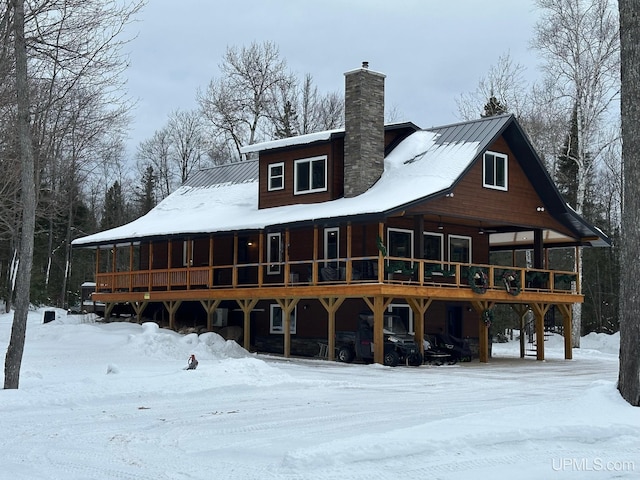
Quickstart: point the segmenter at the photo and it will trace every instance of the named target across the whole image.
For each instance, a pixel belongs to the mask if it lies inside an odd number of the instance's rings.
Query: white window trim
[[[333,261],[337,262],[340,257],[340,229],[341,228],[337,227],[324,228],[324,253],[325,267],[328,266],[329,262]],[[336,259],[329,258],[328,253],[328,241],[330,232],[336,232]]]
[[[275,191],[284,189],[285,181],[285,171],[284,162],[277,162],[279,163],[268,164],[268,177],[267,181],[268,191]],[[282,177],[282,186],[274,188],[271,183],[272,179],[278,177]],[[282,167],[282,175],[272,175],[272,169],[276,167]]]
[[[499,190],[504,191],[508,191],[508,156],[502,153],[490,151],[486,151],[483,155],[483,168],[482,172],[483,182],[483,187],[491,189]],[[496,158],[502,158],[504,161],[504,165],[505,185],[501,186],[493,184],[488,184],[485,177],[487,154],[492,155]],[[496,173],[495,163],[494,165],[494,178]],[[495,183],[495,178],[493,180]]]
[[[182,253],[182,257],[183,266],[192,266],[193,264],[194,244],[193,240],[184,240],[183,243]]]
[[[281,273],[282,252],[282,240],[281,233],[280,232],[276,233],[267,233],[267,266],[268,264],[267,273],[269,275],[275,275]],[[271,244],[272,238],[277,238],[279,247],[278,252],[278,258],[275,259],[271,258]]]
[[[280,326],[274,326],[274,313],[276,309],[283,311],[282,310],[279,304],[270,304],[270,334],[284,334],[284,325]],[[297,307],[294,308],[290,315],[290,334],[296,334],[297,329],[296,322],[297,314],[296,316]],[[283,313],[283,325],[284,323],[284,311]]]
[[[472,246],[472,237],[468,236],[456,235],[449,235],[447,244],[448,246],[448,257],[450,262],[452,262],[451,257],[451,240],[456,238],[460,239],[464,239],[468,240],[469,244],[469,264],[473,263],[472,256],[473,249]]]
[[[394,308],[403,308],[408,310],[408,316],[409,320],[408,331],[409,334],[415,334],[414,321],[414,316],[413,311],[408,304],[397,304],[391,303],[387,308],[388,313],[392,313]]]
[[[404,258],[413,258],[414,254],[414,230],[395,228],[391,227],[387,229],[387,244],[389,256],[394,256],[391,253],[391,249],[390,232],[397,232],[406,233],[410,234],[410,249],[409,256]]]
[[[300,195],[312,193],[323,192],[328,190],[327,182],[327,178],[328,164],[326,155],[311,157],[302,159],[294,160],[294,195]],[[298,179],[297,168],[299,164],[304,163],[312,163],[318,160],[324,160],[324,187],[315,189],[311,188],[309,190],[299,191],[298,188]],[[312,174],[313,170],[311,167],[309,172],[310,176],[309,183],[311,187],[312,181]]]

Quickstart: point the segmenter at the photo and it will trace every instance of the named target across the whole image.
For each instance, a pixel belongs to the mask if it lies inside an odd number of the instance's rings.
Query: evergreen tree
[[[126,203],[122,193],[121,185],[117,180],[109,189],[106,194],[101,224],[101,229],[104,230],[126,224],[128,220]]]
[[[491,95],[488,102],[484,107],[484,114],[481,114],[482,119],[483,118],[500,115],[506,113],[508,113],[506,108],[495,96]]]
[[[142,176],[140,185],[137,189],[135,193],[136,212],[135,213],[137,217],[142,216],[149,212],[156,204],[155,196],[156,176],[152,166],[148,165]]]

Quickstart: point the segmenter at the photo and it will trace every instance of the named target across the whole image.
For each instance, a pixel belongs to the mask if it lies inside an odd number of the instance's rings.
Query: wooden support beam
[[[572,344],[571,340],[572,324],[572,316],[573,310],[572,305],[566,304],[557,304],[558,308],[563,316],[563,328],[564,346],[565,360],[572,360]]]
[[[346,297],[329,297],[327,298],[320,298],[318,299],[328,313],[328,349],[327,360],[335,360],[335,314],[344,301]]]
[[[255,298],[245,299],[237,299],[236,301],[243,312],[244,316],[243,329],[244,331],[243,346],[248,352],[250,349],[250,316],[251,312],[254,308],[258,301],[259,300]]]
[[[291,322],[291,313],[294,309],[300,299],[298,298],[281,298],[276,300],[282,310],[283,319],[284,341],[284,349],[283,353],[286,359],[290,357],[291,345],[291,334],[290,330]]]
[[[426,311],[432,303],[432,299],[428,298],[419,297],[417,298],[407,298],[406,300],[410,307],[414,313],[414,335],[415,341],[419,348],[421,355],[424,355],[424,333],[425,315]]]
[[[106,322],[110,321],[111,314],[116,303],[109,302],[105,302],[105,307],[104,318]]]
[[[212,234],[209,237],[209,268],[208,277],[209,283],[208,285],[210,289],[214,284],[214,271],[213,267],[214,263],[214,238]]]
[[[262,287],[264,280],[264,267],[263,263],[264,259],[264,231],[260,231],[259,238],[259,243],[258,247],[259,251],[258,256],[258,265],[259,263],[258,272],[258,287]]]
[[[519,342],[520,346],[520,358],[524,358],[525,354],[525,317],[530,308],[524,304],[511,304],[510,306],[512,310],[518,314],[520,319],[519,323],[520,327],[520,338]]]
[[[346,268],[346,273],[345,277],[348,284],[352,282],[352,263],[351,259],[352,255],[352,227],[351,222],[348,222],[346,229],[346,255],[347,259]]]
[[[178,309],[182,302],[182,300],[178,300],[174,301],[162,301],[165,307],[169,314],[169,329],[174,330],[176,326],[175,323],[175,315]]]
[[[318,226],[314,224],[313,237],[313,253],[312,260],[313,258],[312,269],[312,285],[317,285],[319,279],[318,274],[318,261],[319,235]]]
[[[237,232],[234,232],[233,243],[233,256],[232,279],[232,285],[235,289],[238,285],[238,236]]]
[[[489,326],[484,321],[482,314],[485,310],[489,310],[493,307],[494,303],[489,301],[481,300],[471,301],[474,308],[479,313],[479,322],[478,326],[479,336],[479,361],[482,363],[488,363],[489,359]]]
[[[374,319],[373,332],[374,354],[374,363],[384,364],[384,334],[383,330],[384,324],[384,312],[393,299],[393,297],[388,297],[376,296],[371,299],[363,296],[363,299],[367,304],[373,313]]]
[[[136,315],[137,321],[140,325],[142,318],[142,313],[147,306],[149,302],[147,301],[134,301],[136,302],[131,302],[131,305]]]
[[[149,265],[148,270],[149,268],[148,279],[148,291],[150,292],[152,289],[153,282],[152,278],[153,276],[152,272],[153,268],[153,242],[149,240]]]
[[[384,264],[385,260],[382,252],[379,249],[378,254],[378,282],[383,284],[385,277],[385,266]],[[378,235],[384,243],[384,222],[379,222],[378,227]]]
[[[215,312],[222,300],[223,299],[217,299],[213,300],[207,299],[209,300],[199,300],[204,309],[207,315],[207,331],[212,331],[213,325],[213,319]]]
[[[537,360],[542,361],[545,359],[544,348],[544,317],[546,313],[551,305],[549,304],[536,303],[532,303],[531,306],[535,316],[535,323],[536,345],[536,356]]]
[[[133,242],[131,242],[129,248],[129,271],[133,273],[133,265],[134,249]],[[133,286],[132,282],[133,278],[133,275],[129,275],[128,282],[128,291],[131,292],[133,291]]]

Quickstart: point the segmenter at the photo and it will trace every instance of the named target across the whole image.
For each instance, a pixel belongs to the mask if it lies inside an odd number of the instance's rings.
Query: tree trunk
[[[638,350],[640,343],[640,264],[637,257],[640,250],[640,186],[640,95],[640,6],[636,0],[619,0],[621,55],[621,112],[623,147],[623,204],[621,234],[620,305],[619,311],[620,329],[620,344],[618,389],[625,400],[635,406],[640,406],[640,356]]]
[[[30,300],[30,292],[31,270],[33,262],[36,200],[36,194],[34,182],[34,161],[30,130],[29,102],[26,47],[24,31],[24,0],[13,0],[14,14],[14,42],[16,74],[17,120],[18,139],[21,162],[21,178],[22,224],[20,252],[16,286],[16,296],[14,316],[10,340],[5,360],[5,370],[4,389],[17,389],[19,385],[19,376],[25,341],[28,311]]]

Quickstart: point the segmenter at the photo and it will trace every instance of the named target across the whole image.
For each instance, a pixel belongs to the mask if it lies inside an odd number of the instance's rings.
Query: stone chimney
[[[363,62],[362,67],[345,73],[345,132],[344,155],[344,197],[351,197],[359,195],[371,187],[382,175],[384,167],[384,83],[385,75],[368,69],[368,62]]]

